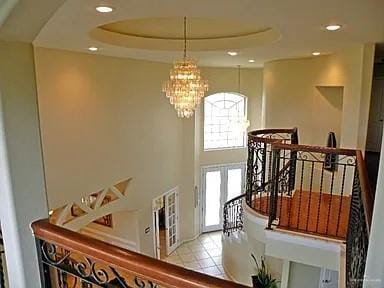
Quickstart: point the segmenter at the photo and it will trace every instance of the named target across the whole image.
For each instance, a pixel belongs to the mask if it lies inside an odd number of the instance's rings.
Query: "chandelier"
[[[175,62],[173,68],[170,72],[169,80],[163,84],[163,91],[169,99],[171,104],[175,107],[179,118],[188,118],[192,116],[196,108],[200,103],[206,91],[208,91],[208,84],[206,80],[201,79],[200,70],[194,60],[187,58],[187,21],[185,16],[184,19],[184,58]]]

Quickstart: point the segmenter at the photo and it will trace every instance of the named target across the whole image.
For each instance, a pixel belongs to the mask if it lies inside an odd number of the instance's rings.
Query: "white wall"
[[[383,287],[384,279],[384,248],[383,250],[384,236],[383,224],[384,214],[384,137],[382,138],[381,153],[376,190],[372,223],[369,241],[369,247],[367,257],[366,267],[364,288],[379,288]]]
[[[328,131],[336,131],[339,146],[346,148],[354,148],[358,147],[364,149],[367,126],[371,84],[374,50],[374,45],[357,45],[334,54],[310,58],[274,61],[266,64],[264,72],[263,119],[265,127],[298,127],[301,144],[325,145]]]
[[[310,288],[319,288],[320,274],[321,270],[320,268],[303,264],[294,262],[290,262],[290,270],[289,277],[288,288],[297,288],[301,287]]]

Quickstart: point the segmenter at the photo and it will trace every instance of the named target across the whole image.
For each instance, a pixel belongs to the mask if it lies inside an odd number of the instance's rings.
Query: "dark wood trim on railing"
[[[246,193],[244,193],[231,199],[224,203],[226,204],[223,205],[226,205],[241,198],[246,196]]]
[[[223,287],[234,288],[248,287],[243,285],[217,278],[208,275],[193,271],[152,258],[135,252],[124,249],[84,235],[49,223],[48,220],[38,220],[31,225],[35,237],[50,243],[54,244],[70,251],[74,251],[82,255],[104,262],[125,272],[149,279],[162,286],[176,288],[202,288],[207,287],[218,288]]]
[[[292,128],[294,129],[265,129],[255,130],[248,133],[248,138],[261,143],[283,143],[283,139],[266,137],[266,135],[271,135],[278,134],[282,133],[283,135],[284,133],[289,134],[297,133],[297,128]]]
[[[284,149],[294,151],[312,152],[328,154],[337,154],[351,156],[355,156],[356,154],[356,150],[350,149],[334,148],[318,146],[304,145],[287,144],[281,143],[273,143],[272,145],[273,149]]]
[[[361,151],[357,149],[356,154],[357,166],[360,183],[361,189],[361,195],[364,209],[368,233],[369,235],[373,214],[374,199],[373,195],[369,181],[366,165]]]
[[[261,135],[270,134],[274,134],[285,133],[290,134],[296,131],[298,129],[294,128],[289,128],[285,129],[261,129],[252,131],[248,133],[248,136],[251,137]]]

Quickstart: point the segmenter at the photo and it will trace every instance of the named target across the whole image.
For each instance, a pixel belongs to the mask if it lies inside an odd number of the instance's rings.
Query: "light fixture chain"
[[[241,94],[241,66],[239,65],[237,65],[238,69],[238,93]]]
[[[184,58],[188,57],[187,56],[187,17],[184,17]]]

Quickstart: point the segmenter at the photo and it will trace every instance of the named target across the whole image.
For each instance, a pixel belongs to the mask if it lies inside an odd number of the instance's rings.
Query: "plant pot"
[[[263,288],[265,287],[260,287],[258,284],[258,277],[257,275],[253,275],[251,276],[252,280],[252,287],[255,288]]]

